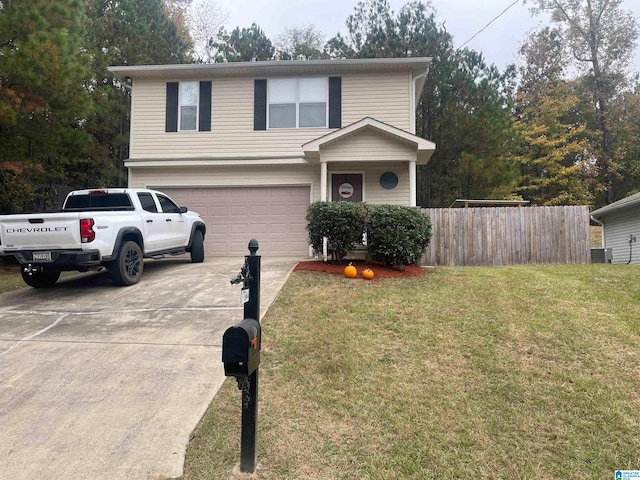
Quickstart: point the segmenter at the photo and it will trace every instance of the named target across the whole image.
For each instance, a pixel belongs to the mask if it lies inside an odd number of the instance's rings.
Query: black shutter
[[[267,79],[256,79],[254,82],[254,130],[266,130],[267,118]]]
[[[341,128],[341,77],[329,77],[329,128]]]
[[[211,131],[211,119],[212,97],[212,81],[201,81],[199,86],[200,90],[199,121],[199,131]]]
[[[177,132],[178,124],[178,82],[168,82],[166,85],[166,115],[165,132]]]

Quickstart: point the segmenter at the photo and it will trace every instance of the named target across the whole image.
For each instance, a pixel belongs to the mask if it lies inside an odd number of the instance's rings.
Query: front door
[[[359,202],[363,201],[363,174],[353,174],[335,173],[331,175],[332,195],[332,201],[340,201]]]

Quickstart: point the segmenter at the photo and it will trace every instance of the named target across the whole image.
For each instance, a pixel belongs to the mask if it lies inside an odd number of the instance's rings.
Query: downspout
[[[430,68],[431,67],[427,67],[426,71],[424,73],[420,74],[413,78],[413,84],[411,100],[412,130],[414,130],[410,133],[416,134],[416,116],[417,102],[419,99],[416,95],[416,85],[418,80],[428,75]]]
[[[320,201],[325,202],[327,201],[327,183],[328,179],[327,168],[327,162],[320,160],[321,172],[321,180],[320,197]],[[322,251],[324,263],[328,261],[328,242],[327,237],[323,237],[323,246]]]
[[[412,132],[415,136],[417,133],[417,116],[416,112],[418,99],[416,93],[416,86],[418,80],[427,76],[429,72],[429,67],[426,68],[425,72],[413,78],[413,85],[411,99],[411,118],[412,120],[411,124]],[[409,162],[410,200],[410,205],[414,207],[417,205],[417,173],[416,169],[417,161],[417,153],[416,156],[416,161]]]

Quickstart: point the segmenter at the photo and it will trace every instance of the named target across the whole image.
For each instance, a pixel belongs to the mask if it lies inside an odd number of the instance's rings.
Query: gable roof
[[[597,217],[601,217],[606,214],[614,212],[618,210],[636,205],[640,205],[640,192],[639,192],[618,201],[596,210],[591,213],[591,216]]]
[[[417,150],[417,164],[426,164],[435,150],[436,144],[403,130],[370,117],[366,117],[358,121],[347,126],[322,136],[316,139],[302,145],[303,152],[308,160],[319,161],[321,147],[337,142],[365,129],[373,129],[404,143],[414,146]]]

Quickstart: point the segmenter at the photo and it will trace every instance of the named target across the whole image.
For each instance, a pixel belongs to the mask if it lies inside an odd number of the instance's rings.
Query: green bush
[[[367,207],[364,203],[346,202],[316,202],[308,206],[306,218],[310,244],[315,252],[323,252],[323,237],[328,238],[328,252],[335,261],[340,261],[361,242],[364,234],[367,215]]]
[[[387,267],[412,264],[418,261],[429,243],[432,235],[431,224],[429,217],[421,213],[419,209],[412,207],[393,205],[369,205],[369,213],[366,227],[367,239],[367,250],[372,259],[382,261]]]

